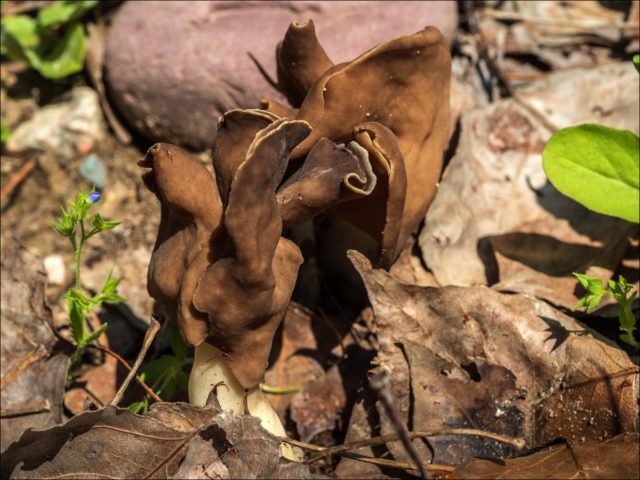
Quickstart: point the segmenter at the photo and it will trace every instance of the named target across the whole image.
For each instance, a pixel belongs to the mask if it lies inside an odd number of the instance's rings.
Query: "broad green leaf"
[[[63,24],[78,19],[93,7],[98,4],[98,0],[56,0],[46,7],[40,10],[38,16],[38,23],[43,27],[50,27],[56,25]]]
[[[640,56],[639,54],[635,54],[633,58],[633,63],[639,73],[640,71]]]
[[[33,67],[43,76],[50,79],[60,79],[79,72],[83,70],[84,66],[85,52],[85,34],[83,25],[79,23],[68,26],[63,37],[57,43],[51,52],[42,57],[34,51],[29,51],[25,52]]]
[[[2,32],[0,36],[2,54],[7,56],[12,60],[23,60],[27,59],[25,52],[27,50],[34,49],[40,44],[40,37],[38,34],[38,27],[36,21],[32,18],[26,15],[16,15],[12,16],[4,16],[2,19]]]
[[[636,223],[640,221],[639,205],[640,201],[639,178],[639,137],[629,131],[624,131],[598,125],[585,124],[558,131],[548,142],[543,153],[543,167],[552,184],[561,192],[577,201],[593,211],[618,217]]]
[[[36,48],[39,44],[40,38],[38,34],[38,27],[36,21],[32,18],[26,15],[13,15],[11,16],[6,16],[2,18],[2,28],[5,34],[7,34],[14,38],[22,48]]]

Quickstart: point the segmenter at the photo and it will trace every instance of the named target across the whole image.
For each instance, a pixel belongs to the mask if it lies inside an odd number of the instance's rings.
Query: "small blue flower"
[[[101,193],[96,191],[94,191],[89,194],[88,198],[91,203],[97,203],[101,198]]]

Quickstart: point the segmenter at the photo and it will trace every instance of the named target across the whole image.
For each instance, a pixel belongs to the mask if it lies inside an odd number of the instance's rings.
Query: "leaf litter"
[[[410,433],[463,427],[524,440],[524,451],[480,435],[435,435],[411,440],[423,461],[448,467],[435,476],[454,478],[637,478],[638,367],[620,347],[571,317],[583,318],[574,307],[581,293],[570,273],[575,269],[605,280],[624,270],[626,278],[637,278],[637,234],[626,223],[589,212],[564,198],[545,181],[540,164],[540,151],[554,128],[589,121],[638,132],[638,75],[608,54],[614,43],[637,34],[630,30],[575,27],[585,20],[621,21],[621,15],[594,2],[549,2],[545,5],[509,2],[482,10],[480,26],[485,44],[505,78],[516,86],[513,99],[500,99],[479,73],[487,59],[473,53],[475,41],[455,47],[452,126],[460,118],[440,190],[414,245],[410,245],[391,268],[391,274],[373,269],[355,253],[351,255],[365,282],[373,310],[365,308],[356,321],[347,304],[338,316],[308,278],[296,288],[301,291],[314,289],[314,312],[291,304],[281,332],[281,349],[273,353],[266,383],[276,387],[298,387],[290,393],[270,396],[290,435],[308,442],[312,470],[348,478],[406,477],[416,472],[386,413],[365,380],[368,368],[388,368],[392,373],[391,389],[397,409]],[[72,167],[83,160],[67,148],[60,166],[52,152],[38,153],[39,166],[3,207],[2,324],[2,477],[42,478],[54,475],[175,478],[310,477],[309,468],[279,460],[278,439],[265,433],[252,417],[240,417],[180,403],[155,404],[144,417],[115,406],[81,413],[80,400],[65,413],[62,403],[67,357],[44,302],[42,267],[24,251],[8,249],[13,231],[32,250],[56,254],[45,220],[77,179]],[[110,133],[95,144],[110,169],[105,207],[114,215],[126,211],[124,230],[105,240],[89,257],[87,270],[110,268],[114,257],[130,283],[130,302],[109,325],[110,340],[122,337],[126,359],[135,357],[133,337],[139,337],[153,309],[145,292],[143,260],[150,255],[157,223],[146,192],[137,190],[138,177],[132,164],[139,151],[117,147]],[[537,20],[547,16],[568,15],[573,25],[555,26]],[[373,443],[325,454],[325,448],[364,440]],[[616,316],[614,305],[604,305],[596,314]],[[353,460],[354,456],[377,457],[380,465]],[[21,159],[3,154],[3,170]],[[33,201],[53,189],[53,200]],[[598,317],[588,325],[605,332]],[[8,337],[24,339],[9,345]]]

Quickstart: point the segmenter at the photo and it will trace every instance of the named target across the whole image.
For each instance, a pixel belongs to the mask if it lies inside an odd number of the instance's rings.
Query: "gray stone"
[[[224,111],[237,107],[255,107],[260,99],[265,97],[286,101],[264,77],[252,59],[256,60],[272,79],[276,79],[275,48],[292,21],[303,22],[310,18],[314,21],[319,38],[328,54],[335,63],[351,60],[382,41],[399,36],[413,33],[428,25],[436,25],[449,39],[457,25],[456,5],[453,1],[434,2],[322,1],[276,1],[264,2],[242,1],[199,2],[169,1],[130,1],[122,5],[112,20],[107,46],[105,72],[109,95],[117,110],[131,126],[151,140],[175,143],[198,150],[206,148],[213,142],[218,118]]]

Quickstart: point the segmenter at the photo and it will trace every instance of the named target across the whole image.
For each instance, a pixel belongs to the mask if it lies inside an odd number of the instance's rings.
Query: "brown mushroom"
[[[380,44],[351,62],[333,66],[316,39],[313,23],[309,21],[304,25],[292,24],[278,50],[279,83],[290,98],[307,93],[294,118],[308,121],[313,129],[310,135],[293,150],[292,161],[302,161],[322,137],[339,144],[361,140],[369,146],[370,157],[378,158],[376,175],[394,172],[394,178],[383,179],[378,175],[378,191],[357,201],[358,207],[343,203],[338,212],[354,211],[379,212],[381,198],[386,198],[385,226],[381,229],[379,221],[356,224],[380,243],[380,263],[388,264],[399,252],[407,238],[423,218],[434,196],[442,166],[443,153],[448,140],[450,56],[445,39],[435,28],[429,27],[410,36],[402,37]],[[368,132],[371,142],[365,139],[362,132]],[[391,189],[406,189],[406,194]],[[356,218],[352,215],[346,214],[351,221]]]
[[[221,407],[259,415],[264,426],[277,435],[284,435],[283,427],[258,388],[265,372],[273,337],[288,305],[302,257],[296,244],[282,236],[282,227],[298,224],[332,208],[378,242],[380,263],[389,264],[424,214],[434,194],[441,167],[448,126],[449,52],[441,35],[433,28],[381,44],[349,63],[334,66],[319,45],[311,22],[292,25],[278,49],[279,83],[297,110],[265,99],[258,110],[230,110],[221,118],[213,150],[214,176],[197,159],[174,145],[155,144],[139,164],[150,169],[142,177],[161,202],[161,222],[148,273],[148,290],[179,327],[186,342],[196,348],[189,388],[190,401],[204,405],[212,387],[222,380],[229,389],[217,389]]]
[[[311,130],[305,121],[280,119],[260,111],[232,111],[222,119],[214,159],[217,182],[197,159],[175,146],[160,143],[151,147],[140,165],[152,169],[144,174],[145,183],[158,197],[162,205],[161,224],[149,268],[148,289],[151,295],[162,304],[171,318],[175,320],[186,342],[195,347],[195,357],[189,385],[191,403],[204,404],[213,386],[222,380],[228,389],[219,389],[218,399],[222,407],[242,413],[246,410],[262,419],[263,426],[277,435],[285,434],[279,419],[259,389],[259,383],[263,378],[275,331],[289,302],[302,257],[295,243],[281,237],[282,221],[276,197],[276,190],[285,172],[290,152]]]

